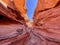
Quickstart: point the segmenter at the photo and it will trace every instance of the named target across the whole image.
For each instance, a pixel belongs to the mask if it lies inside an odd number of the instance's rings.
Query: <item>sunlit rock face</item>
[[[38,35],[43,37],[44,40],[42,41],[42,45],[60,45],[60,0],[38,0],[37,6],[35,10],[35,12],[33,18],[33,24],[35,28],[34,29],[36,30],[34,30]],[[44,43],[43,44],[43,42],[44,42]]]
[[[20,13],[23,18],[24,18],[27,25],[29,24],[27,23],[30,23],[26,13],[27,11],[26,6],[25,8],[26,0],[13,0],[16,8]],[[17,4],[17,2],[18,2],[18,3]]]
[[[30,23],[28,18],[27,18],[26,14],[25,1],[27,0],[0,0],[0,45],[60,45],[60,0],[38,0],[37,4],[33,17],[33,22]]]
[[[16,14],[19,14],[18,17],[21,17],[19,16],[23,17],[27,25],[28,22],[29,24],[29,20],[26,13],[27,11],[25,10],[27,10],[25,6],[26,0],[7,0],[9,1],[5,0],[0,0],[0,2],[5,8],[9,8],[13,10],[19,12]],[[17,4],[17,2],[18,2],[18,3]],[[14,16],[15,16],[15,15],[14,14]]]
[[[60,0],[48,0],[50,1],[46,0],[38,0],[38,1],[35,12],[34,14],[39,13],[37,12],[42,11],[55,7],[59,1]]]
[[[58,0],[48,0],[50,1],[46,0],[42,1],[44,0],[38,0],[38,2],[33,16],[33,22],[38,21],[35,19],[38,19],[39,15],[41,15],[40,13],[44,14],[43,15],[44,16],[46,15],[42,12],[46,12],[47,11],[48,13],[48,10],[53,10],[54,12],[54,8],[57,9],[56,7],[60,8],[58,6],[60,5],[60,1]],[[41,18],[41,17],[40,16],[40,18]]]

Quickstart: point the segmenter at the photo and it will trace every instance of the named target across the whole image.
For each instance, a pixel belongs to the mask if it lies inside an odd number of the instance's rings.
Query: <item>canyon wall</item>
[[[35,11],[34,10],[33,21],[31,24],[29,21],[28,16],[27,18],[26,14],[25,1],[27,0],[7,0],[9,1],[5,0],[0,0],[0,45],[60,45],[60,0],[38,0]]]
[[[41,36],[44,38],[41,40],[45,39],[43,40],[45,41],[41,41],[45,43],[41,45],[60,45],[60,0],[38,0],[37,6],[34,13],[33,18],[33,24],[35,31],[34,29],[35,33],[36,33],[40,36]]]
[[[28,36],[29,38],[29,33],[27,33],[26,29],[27,31],[26,27],[27,29],[26,21],[24,17],[25,16],[26,18],[26,13],[25,6],[24,8],[25,2],[23,1],[24,2],[20,2],[23,0],[19,1],[19,3],[15,2],[18,0],[11,1],[9,0],[0,0],[0,45],[23,45],[24,44],[26,39],[27,39]],[[22,4],[21,7],[17,7],[21,4],[18,4],[21,3]],[[25,15],[20,14],[23,13]],[[28,20],[27,17],[26,19]],[[17,3],[17,4],[16,5],[16,3]],[[15,5],[14,6],[14,4],[15,4]],[[22,40],[22,41],[21,42],[21,40]],[[22,6],[22,5],[23,5],[23,6]]]

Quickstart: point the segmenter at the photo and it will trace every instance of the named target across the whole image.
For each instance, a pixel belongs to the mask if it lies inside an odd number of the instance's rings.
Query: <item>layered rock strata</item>
[[[35,10],[35,12],[33,18],[33,22],[35,29],[34,27],[35,30],[34,31],[38,36],[39,34],[39,37],[44,41],[40,41],[43,43],[39,45],[60,45],[60,0],[48,0],[50,1],[46,0],[42,1],[44,0],[38,0],[37,6]]]
[[[5,0],[0,0],[0,45],[60,45],[60,0],[38,0],[36,8],[34,12],[33,18],[33,22],[32,23],[28,23],[29,21],[27,20],[29,20],[26,16],[26,15],[25,0],[20,0],[22,1],[16,0],[7,0],[9,1]],[[30,26],[31,25],[33,26]]]

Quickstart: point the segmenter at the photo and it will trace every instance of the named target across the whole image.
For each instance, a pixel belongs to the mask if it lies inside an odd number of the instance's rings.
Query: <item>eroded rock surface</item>
[[[28,36],[29,38],[29,34],[26,30],[26,25],[27,27],[26,23],[26,19],[25,21],[24,17],[22,17],[20,12],[16,9],[16,6],[14,6],[13,2],[12,2],[9,0],[0,0],[0,45],[23,45],[24,44],[26,39],[27,39]],[[23,9],[22,6],[21,9]],[[26,11],[25,9],[24,11]],[[8,4],[8,5],[7,6],[7,4]],[[17,5],[18,5],[18,4],[17,3]],[[12,7],[12,5],[13,5],[13,6]],[[5,7],[6,6],[8,7]],[[26,15],[26,12],[25,13]],[[21,40],[23,41],[20,41]]]
[[[22,1],[24,0],[19,1],[21,0],[7,0],[9,1],[5,0],[0,0],[0,45],[60,45],[60,0],[38,0],[38,1],[33,17],[33,22],[31,23],[27,20],[29,20],[26,16],[25,1],[27,0]]]
[[[35,10],[35,13],[33,17],[33,24],[34,24],[35,30],[33,31],[40,36],[39,37],[42,36],[44,38],[42,39],[43,41],[42,42],[44,41],[45,44],[42,44],[42,45],[60,45],[60,0],[49,0],[49,1],[45,0],[45,1],[42,0],[38,0],[37,6]],[[46,2],[49,2],[45,4],[45,3],[42,3],[46,1]],[[48,6],[46,6],[47,4]],[[43,6],[45,6],[44,8]],[[52,4],[52,5],[51,4]],[[36,26],[36,27],[35,27]],[[44,39],[44,40],[43,40]]]

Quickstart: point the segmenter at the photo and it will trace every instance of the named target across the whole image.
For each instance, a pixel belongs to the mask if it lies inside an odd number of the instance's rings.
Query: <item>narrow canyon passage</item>
[[[32,19],[34,12],[36,5],[38,0],[26,0],[26,5],[27,11],[27,15],[31,22],[34,21]]]
[[[0,0],[0,45],[60,45],[60,0],[2,0],[4,1]],[[32,24],[30,23],[32,26],[29,26],[29,24],[27,26],[27,24],[30,19],[30,22],[32,22]],[[33,20],[32,18],[33,15]],[[26,14],[27,12],[27,16]],[[8,7],[5,7],[6,6]]]

